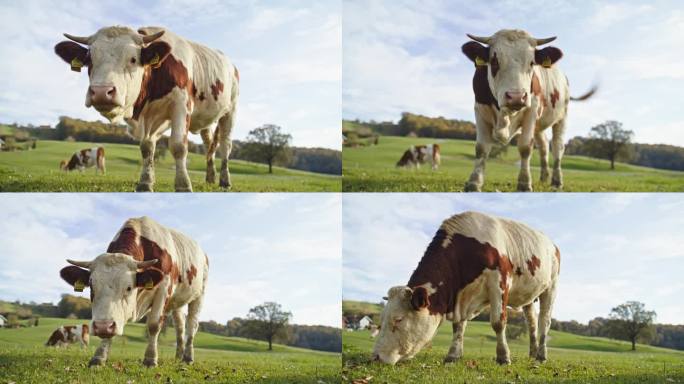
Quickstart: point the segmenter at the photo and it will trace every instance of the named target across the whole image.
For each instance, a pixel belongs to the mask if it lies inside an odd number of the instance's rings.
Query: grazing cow
[[[86,93],[85,106],[93,107],[110,121],[126,121],[131,128],[133,136],[139,139],[143,165],[136,191],[152,191],[155,179],[154,166],[154,154],[157,140],[170,127],[169,147],[175,159],[175,191],[193,191],[186,167],[188,132],[200,134],[207,152],[206,182],[215,183],[214,157],[217,150],[221,158],[220,187],[231,187],[228,160],[232,146],[231,137],[237,103],[239,74],[237,68],[220,52],[190,41],[160,27],[145,27],[135,31],[127,27],[115,26],[101,29],[91,36],[81,37],[64,34],[70,41],[62,41],[55,46],[55,52],[76,71],[87,65],[90,84]]]
[[[552,126],[551,148],[554,160],[552,186],[562,189],[563,182],[561,164],[564,148],[563,138],[569,100],[585,100],[592,96],[596,88],[577,98],[570,97],[567,79],[558,67],[552,65],[562,57],[562,51],[555,47],[536,48],[552,41],[556,38],[534,39],[527,32],[520,30],[502,30],[490,37],[467,36],[476,41],[466,42],[462,47],[463,52],[475,65],[473,88],[475,94],[476,144],[476,157],[474,169],[465,187],[466,191],[480,191],[483,184],[485,163],[494,144],[507,144],[518,133],[517,144],[521,159],[521,164],[517,187],[518,191],[532,191],[532,186],[529,162],[535,141],[539,150],[541,162],[540,182],[548,182],[548,142],[544,131]]]
[[[60,169],[64,171],[72,171],[77,169],[80,171],[94,166],[96,167],[95,171],[97,175],[98,169],[104,176],[105,172],[105,152],[103,147],[95,147],[88,149],[83,149],[74,153],[68,161],[64,160],[60,161]]]
[[[90,366],[103,364],[107,359],[108,352],[114,336],[123,334],[125,323],[147,316],[148,343],[143,364],[149,367],[157,365],[157,340],[159,332],[169,311],[173,314],[177,340],[176,358],[189,363],[194,360],[193,340],[198,327],[198,317],[204,295],[208,273],[208,258],[195,241],[179,232],[165,227],[146,217],[128,219],[113,240],[105,252],[91,261],[77,261],[67,260],[71,265],[60,270],[60,276],[78,292],[89,286],[92,305],[92,333],[103,340],[90,362]],[[187,323],[181,308],[188,306]]]
[[[420,145],[412,146],[406,150],[396,165],[396,167],[405,167],[414,166],[418,168],[429,159],[433,170],[437,170],[440,163],[440,148],[439,144],[429,144],[427,145]]]
[[[54,346],[58,347],[63,346],[67,346],[76,342],[80,343],[82,347],[87,347],[89,343],[89,328],[88,324],[81,324],[83,325],[61,326],[52,333],[45,345],[48,346]]]
[[[453,341],[444,362],[453,362],[463,357],[463,338],[467,322],[489,306],[491,324],[497,336],[496,361],[501,364],[511,363],[505,335],[507,306],[523,308],[529,328],[530,344],[529,355],[540,361],[546,361],[546,342],[551,320],[551,313],[556,291],[560,262],[560,253],[551,240],[542,233],[520,223],[475,212],[466,212],[444,220],[406,286],[397,286],[389,289],[383,311],[380,332],[373,351],[374,359],[390,364],[412,358],[431,341],[442,321],[446,319],[453,322]],[[538,299],[540,303],[539,322],[533,304]],[[537,326],[541,334],[537,343]]]

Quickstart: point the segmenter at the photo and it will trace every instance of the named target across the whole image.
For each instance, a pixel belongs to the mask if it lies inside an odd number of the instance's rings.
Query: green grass
[[[551,382],[574,383],[684,383],[684,352],[643,345],[638,345],[636,352],[630,351],[631,345],[625,342],[600,338],[580,336],[551,330],[547,362],[540,363],[528,358],[528,340],[525,334],[518,340],[509,341],[512,363],[508,366],[498,366],[494,360],[496,340],[490,324],[485,322],[469,322],[465,334],[463,359],[453,364],[444,365],[442,361],[446,354],[452,338],[451,323],[444,322],[433,340],[432,348],[420,352],[413,360],[392,366],[369,361],[374,341],[370,336],[369,331],[343,332],[343,382],[372,377],[370,384],[391,383],[545,383]]]
[[[59,161],[69,158],[78,149],[94,147],[95,143],[51,141],[38,141],[36,150],[17,152],[0,152],[0,192],[16,191],[47,192],[61,191],[78,192],[129,192],[135,190],[141,167],[141,158],[139,149],[136,145],[114,144],[103,144],[106,151],[106,176],[95,175],[95,169],[91,168],[82,173],[77,171],[66,173],[59,171]],[[274,174],[268,174],[266,165],[231,159],[229,165],[231,173],[232,191],[258,192],[281,191],[310,191],[314,192],[331,191],[340,191],[341,187],[340,177],[274,167]],[[223,191],[217,184],[210,185],[204,182],[206,163],[203,155],[190,153],[188,157],[188,171],[195,191]],[[156,163],[156,178],[155,191],[173,191],[175,173],[173,157],[169,153],[165,158]]]
[[[473,141],[426,138],[411,138],[382,136],[378,146],[351,148],[343,148],[343,191],[355,192],[372,191],[384,192],[413,191],[432,191],[439,192],[462,191],[466,181],[473,169],[475,146]],[[579,156],[564,156],[563,161],[564,185],[563,191],[580,192],[596,191],[601,192],[645,191],[644,192],[684,191],[684,172],[669,171],[618,163],[615,170],[610,170],[608,161]],[[519,157],[517,148],[511,146],[501,158],[491,159],[487,162],[483,191],[515,191],[517,187]],[[410,145],[439,143],[441,147],[442,165],[438,171],[431,171],[429,164],[425,164],[419,170],[395,168],[395,164]],[[554,191],[551,185],[539,183],[539,165],[538,152],[534,151],[532,164],[533,187],[535,191]]]
[[[248,383],[340,383],[340,355],[278,345],[274,345],[274,351],[268,352],[266,343],[238,338],[223,337],[199,332],[195,340],[195,361],[191,366],[175,361],[175,332],[169,328],[166,335],[160,335],[159,350],[159,367],[146,369],[141,363],[146,345],[143,324],[128,324],[125,329],[126,337],[115,337],[107,365],[88,369],[87,365],[100,340],[93,337],[87,350],[76,346],[57,349],[43,346],[51,334],[59,325],[88,321],[41,318],[39,327],[16,329],[0,329],[0,383],[52,383],[56,382],[73,383],[190,383],[199,382]]]

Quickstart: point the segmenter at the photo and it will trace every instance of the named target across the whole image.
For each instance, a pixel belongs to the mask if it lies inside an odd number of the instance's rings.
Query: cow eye
[[[129,293],[132,289],[132,287],[130,286],[129,287],[128,285],[127,290]]]
[[[534,61],[530,62],[530,66],[533,67],[534,66],[534,62],[532,62]]]
[[[137,63],[136,62],[136,58],[134,57],[133,57],[130,59],[130,63],[133,64]]]

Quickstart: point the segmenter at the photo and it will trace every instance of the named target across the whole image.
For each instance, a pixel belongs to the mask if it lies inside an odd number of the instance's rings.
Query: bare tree
[[[610,315],[609,327],[614,337],[631,341],[632,345],[632,350],[636,349],[636,342],[639,337],[646,337],[650,334],[647,331],[652,324],[656,316],[656,311],[647,311],[643,303],[635,301],[629,301],[612,309]]]
[[[250,321],[253,334],[260,338],[267,340],[269,345],[269,351],[272,350],[272,342],[276,336],[284,336],[288,323],[292,316],[291,312],[282,310],[281,304],[273,302],[266,302],[251,309],[247,315],[247,317]]]
[[[634,134],[632,130],[623,130],[621,122],[610,120],[591,128],[589,135],[590,138],[589,145],[590,152],[596,157],[608,159],[611,164],[611,170],[615,169],[615,160],[621,158],[628,159],[630,156],[629,145]]]

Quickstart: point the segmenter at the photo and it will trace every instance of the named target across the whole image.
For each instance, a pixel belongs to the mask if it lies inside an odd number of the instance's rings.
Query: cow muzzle
[[[94,108],[100,112],[108,112],[118,106],[118,103],[116,101],[117,91],[115,86],[111,85],[91,85],[88,90],[88,94],[91,104]]]
[[[506,91],[505,94],[505,103],[504,105],[508,108],[512,110],[519,110],[527,105],[528,97],[528,93],[525,91]]]
[[[98,337],[108,339],[106,338],[111,338],[116,335],[116,323],[111,320],[95,320],[92,322],[93,328],[93,334]]]

